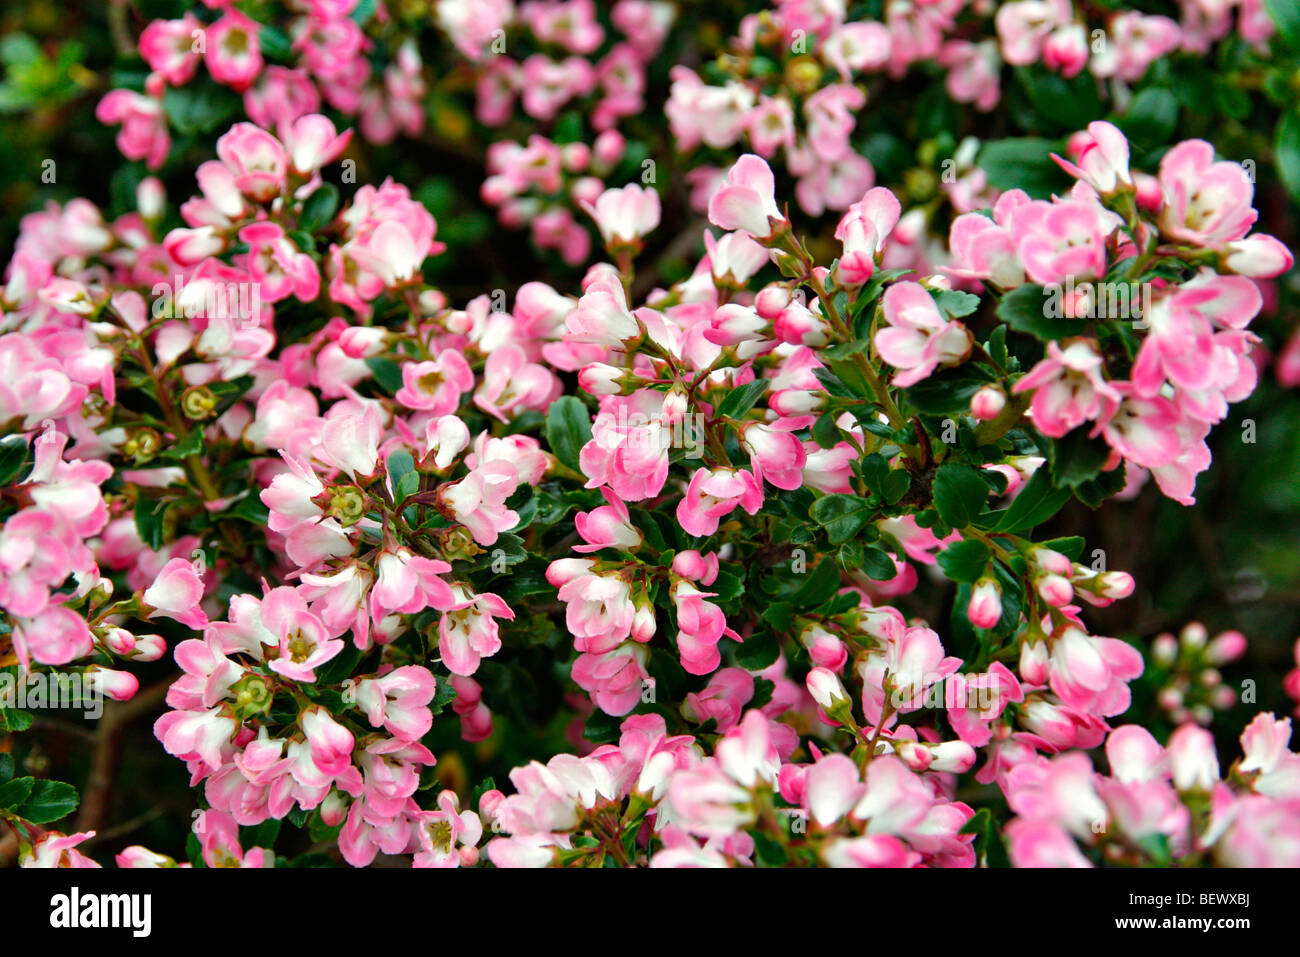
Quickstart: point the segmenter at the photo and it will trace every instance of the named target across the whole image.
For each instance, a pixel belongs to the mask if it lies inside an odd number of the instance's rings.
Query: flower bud
[[[972,397],[970,408],[972,416],[983,421],[988,421],[996,418],[1002,411],[1006,404],[1006,396],[1002,389],[993,385],[981,387]]]
[[[1162,667],[1168,668],[1176,661],[1178,654],[1178,643],[1172,634],[1165,633],[1156,637],[1152,644],[1152,653],[1153,661]]]
[[[845,708],[849,703],[847,694],[838,675],[827,668],[815,667],[809,673],[806,680],[807,689],[819,706],[829,714]]]
[[[1247,639],[1240,631],[1230,630],[1222,633],[1214,638],[1207,646],[1205,656],[1207,661],[1216,665],[1222,665],[1240,658],[1245,652],[1247,645]]]
[[[1031,642],[1023,641],[1020,647],[1021,652],[1018,669],[1022,679],[1031,685],[1046,685],[1048,677],[1048,669],[1050,657],[1048,647],[1045,641],[1039,638]]]
[[[973,588],[967,611],[967,615],[972,625],[979,628],[993,628],[1002,616],[1001,588],[993,577],[980,578]]]

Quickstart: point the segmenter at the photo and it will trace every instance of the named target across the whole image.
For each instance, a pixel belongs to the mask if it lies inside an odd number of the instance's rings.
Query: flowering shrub
[[[115,212],[73,197],[22,216],[0,299],[0,662],[5,692],[59,676],[152,720],[154,744],[188,774],[186,825],[97,854],[103,792],[68,826],[79,792],[9,753],[44,732],[31,713],[54,703],[0,698],[0,812],[25,866],[367,866],[383,854],[418,867],[1300,865],[1300,762],[1279,709],[1246,708],[1216,744],[1216,714],[1254,703],[1221,673],[1248,651],[1244,632],[1180,618],[1178,636],[1107,629],[1111,603],[1143,603],[1145,554],[1119,569],[1064,517],[1163,500],[1190,508],[1214,468],[1213,436],[1259,386],[1266,345],[1294,258],[1261,201],[1300,189],[1295,112],[1274,116],[1300,49],[1300,24],[1285,3],[1169,2],[1167,14],[1058,0],[752,4],[736,17],[657,0],[396,3],[311,0],[285,4],[205,2],[115,7],[125,69],[93,107],[122,155]],[[391,176],[385,158],[430,134],[456,144],[503,236],[526,227],[544,270],[506,288],[459,248],[476,242],[444,194]],[[1257,163],[1183,131],[1178,82],[1209,56],[1231,77],[1222,110],[1277,137]],[[707,28],[715,61],[676,61],[679,35]],[[1275,672],[1268,699],[1300,698],[1299,672]],[[1275,369],[1283,386],[1300,380],[1294,334]],[[1027,135],[969,138],[1013,116]]]

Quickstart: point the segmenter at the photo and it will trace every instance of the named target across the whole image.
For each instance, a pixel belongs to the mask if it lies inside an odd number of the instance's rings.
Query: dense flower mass
[[[152,713],[156,744],[187,769],[196,806],[188,845],[120,850],[119,867],[369,865],[381,856],[418,866],[1300,866],[1300,757],[1290,749],[1291,717],[1255,707],[1229,756],[1207,728],[1240,702],[1221,672],[1247,653],[1243,632],[1179,620],[1179,636],[1108,633],[1106,610],[1144,588],[1142,556],[1113,569],[1057,513],[1140,497],[1192,506],[1214,467],[1213,434],[1256,389],[1268,356],[1256,319],[1273,314],[1294,253],[1268,230],[1254,169],[1175,129],[1179,106],[1161,78],[1175,57],[1283,57],[1260,0],[1173,3],[1181,19],[1066,0],[886,2],[857,17],[840,1],[774,0],[719,30],[717,60],[699,68],[674,60],[674,36],[701,13],[667,0],[439,0],[426,4],[301,0],[285,5],[208,0],[138,24],[139,81],[104,91],[95,111],[136,173],[130,207],[115,214],[78,197],[24,216],[0,295],[0,676],[67,676],[118,702],[136,698],[144,667],[171,661]],[[467,233],[426,191],[389,173],[375,147],[418,140],[438,125],[475,124],[478,197],[504,231],[525,229],[552,272],[503,290],[456,259],[472,295],[457,299],[433,278]],[[987,117],[1085,96],[1088,116],[1059,134],[978,142],[926,124],[860,136],[878,102],[904,102],[930,77],[921,112]],[[18,839],[24,866],[96,866],[95,820],[67,835],[22,789],[0,815]],[[1300,383],[1300,335],[1276,357],[1279,382]],[[229,106],[209,130],[177,104]],[[23,712],[0,698],[0,733],[24,731]],[[1276,691],[1300,701],[1300,668],[1270,680]]]

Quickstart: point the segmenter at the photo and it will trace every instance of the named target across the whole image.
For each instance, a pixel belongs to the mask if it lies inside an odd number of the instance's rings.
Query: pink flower
[[[98,864],[75,849],[78,845],[95,836],[94,830],[69,835],[65,835],[57,831],[49,831],[42,834],[20,858],[19,866],[25,868],[74,868],[78,869],[99,868]]]
[[[1166,751],[1174,786],[1180,791],[1196,790],[1209,792],[1218,782],[1220,770],[1213,737],[1209,731],[1194,725],[1183,725],[1174,731],[1169,740]]]
[[[318,114],[298,116],[291,123],[281,126],[280,137],[289,155],[291,168],[307,177],[337,159],[350,141],[352,133],[350,129],[338,134],[332,122],[325,116]]]
[[[442,661],[453,674],[468,677],[476,671],[482,658],[494,656],[501,647],[497,617],[512,621],[516,614],[499,596],[489,593],[474,594],[462,586],[455,584],[452,588],[455,603],[444,611],[439,623],[439,653]]]
[[[1051,688],[1067,706],[1089,713],[1107,717],[1122,713],[1128,708],[1130,701],[1128,682],[1143,673],[1143,662],[1140,652],[1119,639],[1094,637],[1077,625],[1069,624],[1052,637],[1049,679]]]
[[[955,218],[950,228],[949,243],[953,261],[941,271],[958,278],[985,280],[1006,291],[1024,285],[1025,274],[1011,226],[1016,208],[1031,201],[1022,190],[1010,190],[999,197],[993,208],[993,220],[978,213],[965,213]]]
[[[237,123],[217,140],[216,148],[219,159],[234,177],[234,185],[241,193],[257,202],[266,202],[279,195],[285,189],[288,157],[282,143],[271,134],[249,123]]]
[[[321,619],[309,610],[303,597],[292,587],[273,588],[263,599],[261,614],[263,625],[277,641],[279,654],[269,665],[271,670],[295,681],[315,682],[314,669],[330,661],[343,649],[344,643],[341,639],[331,638]]]
[[[1214,146],[1202,140],[1189,140],[1178,144],[1166,153],[1160,162],[1159,181],[1164,203],[1158,216],[1161,232],[1177,242],[1221,250],[1230,242],[1244,238],[1257,218],[1257,212],[1252,208],[1253,184],[1241,164],[1215,160]]]
[[[678,521],[687,533],[694,536],[710,535],[717,531],[720,518],[731,513],[738,505],[751,515],[756,514],[763,503],[763,494],[760,480],[747,470],[720,467],[711,469],[701,468],[695,471],[684,496],[678,505],[676,513]]]
[[[170,151],[171,142],[161,99],[161,83],[147,83],[144,96],[127,89],[112,90],[102,98],[96,108],[96,118],[102,123],[123,125],[116,138],[118,148],[127,159],[145,161],[149,169],[159,169]]]
[[[726,183],[709,200],[709,219],[712,224],[727,231],[741,229],[760,240],[770,238],[788,225],[776,204],[774,178],[770,168],[764,160],[753,154],[744,154],[728,171]]]
[[[1071,163],[1053,154],[1053,159],[1068,173],[1089,184],[1102,196],[1108,196],[1118,191],[1132,189],[1133,183],[1129,168],[1129,144],[1123,133],[1109,122],[1095,121],[1088,125],[1086,133],[1076,134],[1070,141],[1070,152],[1076,162]]]
[[[741,668],[727,668],[716,671],[702,692],[688,694],[682,710],[691,720],[701,724],[711,719],[715,721],[718,731],[727,732],[738,724],[745,706],[753,697],[755,688],[754,677]]]
[[[63,605],[50,605],[31,618],[15,617],[12,636],[15,653],[24,672],[29,671],[31,660],[48,665],[62,665],[90,654],[93,650],[93,637],[83,617]]]
[[[893,378],[893,383],[901,387],[911,386],[931,375],[938,366],[960,362],[969,353],[972,337],[961,322],[944,319],[932,297],[918,282],[900,282],[889,287],[884,296],[882,306],[888,326],[877,331],[874,342],[882,359],[901,370]]]
[[[588,477],[586,488],[596,488],[606,484],[625,502],[639,501],[658,495],[667,480],[672,432],[662,420],[662,394],[646,390],[633,396],[613,398],[596,417],[592,427],[592,438],[580,449],[579,462],[583,473]],[[657,405],[653,404],[656,396],[660,399]]]
[[[1103,276],[1106,270],[1106,251],[1105,238],[1113,226],[1105,218],[1111,215],[1096,204],[1072,199],[1053,202],[1031,201],[1018,207],[1013,215],[1011,227],[1026,274],[1034,282],[1041,284],[1062,284],[1071,278],[1075,281]]]
[[[529,410],[545,410],[560,394],[563,388],[560,381],[545,365],[527,361],[525,350],[519,345],[510,343],[494,349],[485,362],[482,384],[474,395],[474,404],[503,422],[509,421],[507,413],[518,413]]]
[[[425,411],[436,417],[455,412],[460,405],[460,396],[474,388],[475,377],[461,352],[448,348],[431,361],[406,363],[403,367],[403,386],[395,395],[396,400],[409,408]]]
[[[1099,418],[1120,401],[1120,393],[1102,378],[1103,360],[1088,340],[1077,339],[1068,341],[1064,349],[1055,341],[1047,343],[1047,356],[1013,386],[1014,394],[1034,390],[1030,411],[1035,427],[1052,438],[1059,438],[1084,422]]]
[[[154,732],[168,753],[184,761],[198,761],[214,772],[223,765],[222,750],[231,741],[238,727],[228,707],[219,706],[207,711],[168,711],[154,723]]]
[[[589,512],[578,512],[574,518],[575,527],[586,544],[574,546],[574,551],[581,553],[591,553],[607,547],[623,550],[633,550],[640,546],[643,540],[642,534],[632,525],[626,504],[610,489],[602,487],[601,491],[608,504],[593,509]]]
[[[258,24],[235,9],[229,9],[218,21],[207,28],[205,57],[208,70],[217,82],[231,87],[237,92],[241,92],[249,86],[261,71],[263,63],[260,48]]]
[[[340,774],[352,766],[352,756],[355,745],[354,736],[327,711],[319,706],[306,708],[299,716],[299,722],[309,746],[312,760],[321,773],[332,777]]]
[[[622,247],[638,247],[641,239],[660,223],[660,202],[658,193],[655,189],[633,184],[625,187],[604,190],[594,204],[583,201],[581,205],[595,221],[607,248],[612,250]]]
[[[807,454],[802,444],[796,436],[782,428],[750,422],[740,427],[739,434],[741,448],[749,454],[752,472],[757,480],[765,479],[778,489],[793,490],[803,485],[803,470],[807,462]]]
[[[462,864],[471,865],[478,861],[477,844],[482,836],[483,828],[478,815],[473,811],[460,812],[458,798],[451,790],[442,790],[438,798],[438,810],[418,812],[412,819],[421,844],[413,859],[413,867],[453,868]]]
[[[160,616],[172,618],[194,629],[204,628],[208,620],[199,603],[203,596],[204,585],[199,573],[191,562],[180,558],[174,558],[167,562],[157,576],[153,584],[146,589],[141,597],[142,605],[147,608],[145,618],[150,619]]]
[[[448,584],[438,576],[452,570],[447,562],[416,555],[406,548],[399,546],[383,550],[375,562],[376,578],[370,593],[372,615],[377,621],[393,613],[414,614],[431,607],[441,610],[452,607],[457,601],[456,595]]]
[[[644,681],[648,674],[645,669],[646,649],[634,643],[625,643],[601,654],[586,652],[579,655],[572,668],[571,677],[578,686],[589,693],[594,704],[604,713],[615,716],[627,715],[637,705],[643,693]]]
[[[519,522],[518,513],[505,507],[505,502],[515,491],[519,483],[519,475],[514,467],[504,462],[492,461],[477,466],[461,481],[443,488],[439,494],[440,503],[447,509],[453,519],[466,527],[479,545],[490,546],[496,543],[499,534],[510,530]]]
[[[843,243],[843,252],[836,271],[837,279],[848,286],[856,286],[866,282],[874,273],[877,257],[881,254],[886,238],[897,224],[902,208],[892,192],[880,186],[868,191],[861,200],[853,205],[838,223],[834,236]]]
[[[428,706],[435,693],[435,677],[426,668],[414,665],[407,665],[392,670],[378,678],[361,680],[356,686],[356,703],[365,712],[372,727],[381,727],[402,740],[417,740],[427,733],[432,724],[432,714]]]
[[[675,605],[678,627],[677,645],[683,669],[689,673],[698,675],[709,674],[716,670],[720,663],[720,654],[717,648],[718,641],[724,636],[740,642],[741,637],[728,627],[721,608],[703,599],[714,595],[697,590],[691,582],[677,581],[671,586],[671,595]]]
[[[374,477],[379,467],[379,444],[383,430],[380,407],[374,403],[367,403],[359,409],[339,403],[332,407],[321,432],[319,445],[315,451],[316,456],[328,465],[338,469],[356,480],[362,481]]]
[[[201,52],[196,49],[198,36],[202,33],[201,24],[192,13],[188,13],[180,20],[155,20],[149,23],[141,34],[139,42],[139,53],[152,70],[160,74],[170,86],[184,86],[192,79],[202,58]]]

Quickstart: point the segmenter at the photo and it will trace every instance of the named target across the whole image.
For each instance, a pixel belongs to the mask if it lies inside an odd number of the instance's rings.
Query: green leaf
[[[1088,438],[1089,426],[1084,426],[1074,430],[1052,443],[1053,454],[1051,466],[1053,485],[1072,488],[1097,477],[1110,455],[1110,447],[1102,438]]]
[[[25,710],[14,708],[0,708],[0,733],[21,732],[30,728],[34,720],[33,714]]]
[[[395,361],[382,357],[369,357],[365,361],[377,382],[389,395],[395,395],[403,386],[403,377],[401,368]]]
[[[171,126],[182,135],[200,135],[212,132],[233,116],[239,108],[239,102],[235,95],[214,82],[199,82],[180,87],[168,87],[163,93],[163,107]]]
[[[225,514],[250,522],[256,525],[265,526],[268,520],[269,510],[257,494],[249,494],[238,500]]]
[[[200,454],[204,447],[204,431],[202,426],[196,426],[172,446],[163,450],[158,457],[169,460],[182,460],[192,455]]]
[[[745,638],[743,643],[735,647],[735,661],[741,667],[749,671],[759,671],[769,667],[776,662],[780,653],[780,643],[776,636],[766,631],[759,631]]]
[[[1292,49],[1300,50],[1300,7],[1292,0],[1264,0],[1264,6],[1278,29],[1279,34]]]
[[[947,415],[969,412],[971,399],[978,389],[990,383],[994,379],[983,365],[976,363],[966,363],[958,367],[939,371],[904,391],[907,402],[919,412],[934,415]]]
[[[292,42],[287,34],[277,28],[263,24],[259,31],[259,43],[263,56],[269,59],[286,62],[292,58]]]
[[[1018,70],[1017,75],[1030,98],[1044,128],[1068,133],[1083,128],[1089,121],[1096,118],[1102,110],[1095,80],[1086,74],[1067,79],[1057,73],[1036,67],[1028,70]]]
[[[773,628],[781,632],[792,631],[794,606],[788,601],[778,601],[765,605],[760,612],[760,617]]]
[[[1055,515],[1071,496],[1071,490],[1053,488],[1048,475],[1049,470],[1040,467],[1021,490],[996,526],[996,531],[1014,533],[1025,531],[1038,525]]]
[[[1003,297],[996,310],[997,316],[1010,327],[1044,342],[1062,339],[1079,334],[1083,328],[1081,319],[1066,319],[1061,315],[1062,307],[1060,291],[1050,292],[1042,287],[1032,284],[1019,287]]]
[[[620,726],[624,719],[623,717],[609,715],[597,708],[588,717],[584,725],[583,738],[595,744],[605,744],[617,741],[621,735]]]
[[[48,780],[38,780],[27,798],[13,812],[31,823],[42,824],[54,822],[66,816],[76,809],[79,799],[76,789],[70,784]]]
[[[10,810],[17,808],[25,802],[32,793],[36,779],[32,777],[23,777],[10,780],[0,786],[0,808]],[[12,758],[10,762],[12,769]]]
[[[809,609],[821,604],[835,594],[842,582],[840,570],[835,561],[824,558],[809,572],[805,581],[791,599],[796,608]]]
[[[888,552],[876,546],[868,546],[863,549],[861,570],[873,580],[878,581],[890,581],[898,575],[898,569]]]
[[[822,449],[831,449],[841,441],[841,433],[835,422],[836,416],[834,412],[827,412],[820,416],[813,425],[811,431],[813,438]]]
[[[1300,203],[1300,115],[1290,112],[1283,116],[1277,127],[1274,142],[1274,158],[1279,177],[1292,200]],[[1300,18],[1300,13],[1295,14]]]
[[[575,396],[563,396],[551,404],[546,415],[546,434],[551,449],[564,465],[581,472],[579,457],[580,450],[591,438],[591,420],[586,406]]]
[[[984,144],[977,159],[977,165],[985,171],[990,185],[1000,190],[1020,188],[1033,197],[1046,198],[1055,192],[1063,192],[1068,188],[1070,180],[1051,158],[1051,153],[1059,150],[1056,141],[1038,138],[1011,138]]]
[[[401,449],[391,452],[386,463],[391,487],[394,493],[397,504],[401,502],[418,488],[419,480],[419,473],[415,471],[415,463],[410,453]]]
[[[841,493],[832,493],[819,498],[811,507],[810,514],[814,521],[826,529],[830,543],[838,545],[853,537],[870,521],[874,514],[867,500],[859,496]]]
[[[743,575],[728,567],[723,567],[719,571],[714,581],[707,590],[713,592],[719,601],[728,601],[738,597],[745,592],[745,584]]]
[[[882,484],[882,494],[887,504],[893,505],[900,501],[909,491],[911,484],[911,476],[905,469],[893,469],[886,475]]]
[[[20,473],[24,471],[29,447],[27,441],[22,435],[7,435],[0,442],[0,485],[8,485],[14,483]]]
[[[269,819],[258,825],[252,826],[244,826],[239,829],[241,846],[245,849],[255,847],[272,848],[281,828],[282,822],[277,819]]]
[[[956,542],[937,554],[937,562],[951,581],[973,583],[983,576],[991,555],[990,551],[985,543],[978,540],[973,539]]]
[[[943,464],[936,472],[933,483],[934,503],[943,522],[956,530],[971,524],[984,509],[991,488],[973,467],[955,463]]]
[[[1179,106],[1177,97],[1168,89],[1153,86],[1142,89],[1135,97],[1124,120],[1118,124],[1128,138],[1143,148],[1149,149],[1168,143],[1177,128]]]
[[[1126,483],[1125,465],[1121,462],[1119,466],[1108,471],[1102,472],[1092,480],[1081,484],[1074,489],[1075,496],[1090,508],[1095,509],[1103,502],[1121,491]]]
[[[735,388],[719,404],[715,413],[716,417],[741,418],[754,406],[767,390],[769,383],[768,379],[757,379],[752,382]]]
[[[973,314],[980,305],[980,297],[967,292],[952,290],[941,290],[936,294],[932,293],[941,312],[951,319],[957,319]]]
[[[152,499],[142,496],[136,503],[134,514],[137,531],[143,543],[148,547],[156,551],[162,547],[164,538],[163,531],[163,520],[166,509],[171,504],[169,500],[161,499]]]
[[[332,221],[339,206],[339,191],[332,183],[324,183],[308,197],[304,203],[300,221],[302,229],[312,232],[320,230]]]
[[[988,808],[982,808],[968,820],[959,833],[976,835],[974,846],[977,861],[983,861],[988,868],[1007,868],[1011,866],[1001,835]]]
[[[12,755],[8,753],[0,753],[0,783],[4,783],[12,778],[14,771],[14,764]]]

